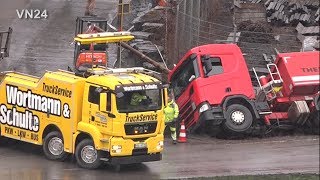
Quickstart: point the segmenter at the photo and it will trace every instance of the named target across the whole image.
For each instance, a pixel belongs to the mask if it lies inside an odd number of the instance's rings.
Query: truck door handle
[[[225,90],[225,92],[231,92],[231,88],[229,87],[228,86]]]
[[[193,86],[192,86],[189,91],[189,95],[191,96],[194,92]]]

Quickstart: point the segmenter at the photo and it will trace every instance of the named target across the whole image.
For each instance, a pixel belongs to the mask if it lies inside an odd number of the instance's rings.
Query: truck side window
[[[183,92],[191,82],[190,79],[193,75],[195,79],[199,77],[198,67],[196,59],[192,59],[189,57],[181,66],[177,72],[172,76],[171,81],[171,86],[175,95],[175,98],[178,98]]]
[[[107,111],[111,111],[111,93],[107,93],[107,105],[106,109]]]
[[[88,101],[92,103],[97,104],[99,105],[100,101],[100,96],[99,92],[96,91],[96,87],[94,86],[90,86],[89,89]]]
[[[210,61],[212,66],[212,70],[210,72],[206,72],[206,69],[203,65],[204,74],[208,76],[216,75],[218,74],[222,74],[224,72],[223,69],[222,63],[220,58],[218,57],[210,57],[209,60]]]

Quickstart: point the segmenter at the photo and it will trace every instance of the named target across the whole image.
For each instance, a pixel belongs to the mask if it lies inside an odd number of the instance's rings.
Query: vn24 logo
[[[20,10],[16,9],[16,12],[19,19],[46,19],[48,16],[47,10],[46,9],[42,10],[38,9],[22,9]]]

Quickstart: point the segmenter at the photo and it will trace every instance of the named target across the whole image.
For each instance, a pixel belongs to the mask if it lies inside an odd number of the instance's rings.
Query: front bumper
[[[122,157],[129,156],[144,155],[160,153],[163,151],[163,144],[164,138],[163,134],[157,134],[157,136],[151,137],[149,137],[145,139],[136,140],[129,138],[129,139],[121,137],[112,137],[109,146],[110,152],[110,156],[113,157]],[[147,146],[140,148],[135,148],[135,144],[140,144],[138,143],[143,143]],[[121,151],[117,151],[113,150],[112,146],[121,146]],[[159,146],[159,142],[163,142],[161,146]]]
[[[200,124],[205,122],[206,121],[212,121],[212,124],[215,125],[220,125],[223,121],[224,118],[222,113],[222,109],[220,108],[212,108],[206,111],[201,113],[199,118],[199,122]]]
[[[131,164],[144,162],[159,161],[162,159],[162,155],[161,153],[158,153],[154,154],[141,155],[133,156],[129,156],[115,157],[111,157],[108,162],[108,163],[113,165],[126,164]]]
[[[197,130],[200,127],[206,122],[210,121],[211,125],[217,126],[223,123],[224,119],[223,115],[222,110],[221,108],[213,108],[213,107],[209,109],[208,110],[201,113],[198,119],[199,119],[197,123],[191,128],[191,132],[193,132]]]

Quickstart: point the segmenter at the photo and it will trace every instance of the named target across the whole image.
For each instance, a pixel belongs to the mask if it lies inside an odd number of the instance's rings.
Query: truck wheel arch
[[[224,117],[226,117],[226,111],[227,107],[233,104],[239,104],[243,105],[249,109],[251,113],[255,120],[260,118],[259,114],[255,108],[255,107],[252,101],[247,98],[246,96],[240,95],[235,95],[233,96],[229,96],[225,98],[222,105]]]
[[[56,131],[60,132],[61,136],[62,134],[62,138],[63,140],[63,134],[61,132],[61,131],[57,126],[53,124],[50,124],[46,126],[42,134],[41,140],[42,138],[42,140],[51,132]]]
[[[79,122],[78,125],[78,131],[82,133],[84,133],[90,136],[93,141],[95,146],[95,148],[99,149],[101,148],[100,145],[101,144],[100,141],[102,135],[101,134],[99,130],[96,126],[86,123],[82,122],[81,122]]]
[[[93,140],[92,136],[89,134],[85,132],[80,132],[77,136],[75,140],[74,149],[75,149],[78,144],[83,140],[85,139],[89,139]]]

